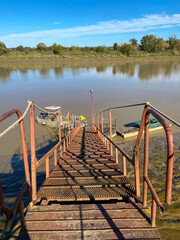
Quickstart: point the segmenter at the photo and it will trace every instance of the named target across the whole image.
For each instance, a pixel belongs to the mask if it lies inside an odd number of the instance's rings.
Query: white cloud
[[[61,22],[54,22],[55,25],[61,24]]]
[[[17,42],[17,46],[18,45],[23,42],[24,45],[31,43],[31,45],[37,43],[41,41],[50,42],[55,42],[57,39],[60,40],[63,38],[74,37],[86,36],[91,35],[95,35],[116,34],[121,33],[138,32],[142,32],[154,29],[170,28],[175,27],[180,27],[180,14],[169,15],[165,14],[154,14],[152,15],[146,15],[141,18],[132,19],[124,21],[122,20],[115,20],[104,22],[100,22],[95,25],[81,26],[70,28],[63,29],[47,30],[30,32],[17,34],[12,34],[5,36],[0,36],[0,41],[4,42],[8,45],[13,43],[14,46]],[[57,22],[53,24],[60,24]]]

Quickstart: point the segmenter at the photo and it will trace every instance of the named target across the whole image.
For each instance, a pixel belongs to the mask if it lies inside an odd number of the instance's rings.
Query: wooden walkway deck
[[[37,204],[29,208],[25,218],[27,227],[27,233],[21,237],[24,239],[94,239],[161,239],[157,228],[152,228],[150,222],[148,209],[143,207],[140,203],[136,203],[134,196],[136,191],[126,176],[124,176],[121,170],[95,131],[90,127],[81,129],[59,161],[58,164],[52,171],[38,192]]]

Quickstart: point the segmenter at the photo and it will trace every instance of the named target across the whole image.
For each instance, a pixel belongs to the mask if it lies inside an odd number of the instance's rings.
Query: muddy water
[[[147,61],[149,62],[127,63],[122,64],[114,63],[69,64],[59,65],[40,65],[36,64],[22,65],[4,65],[0,66],[0,115],[13,108],[18,108],[24,112],[27,102],[30,98],[38,105],[42,107],[50,105],[60,105],[65,116],[69,110],[70,113],[83,114],[90,123],[91,109],[89,89],[93,89],[94,109],[95,112],[114,106],[150,101],[150,103],[164,112],[171,116],[179,122],[180,118],[180,61]],[[0,140],[0,176],[2,181],[7,207],[11,205],[20,188],[24,178],[23,162],[21,152],[19,130],[15,128]],[[178,239],[180,226],[179,220],[180,218],[180,176],[179,172],[180,156],[180,130],[176,127],[172,125],[172,130],[174,134],[175,152],[172,205],[163,216],[158,215],[157,224],[163,239]],[[163,203],[164,195],[165,170],[166,156],[166,149],[165,136],[163,132],[151,134],[150,143],[149,177]],[[57,132],[42,126],[36,125],[36,144],[39,158],[57,142]],[[126,123],[139,120],[143,110],[142,106],[134,108],[113,111],[113,115],[117,120],[117,128],[122,129]],[[131,155],[135,142],[135,138],[125,141],[116,136],[115,141]],[[28,154],[30,147],[29,116],[27,115],[25,119],[25,125]],[[16,116],[13,116],[5,122],[0,123],[0,133],[4,129],[11,123],[16,120]],[[43,169],[40,169],[38,176],[39,182],[43,182],[44,176]],[[128,167],[128,176],[133,179],[133,169]],[[143,159],[143,143],[141,149],[141,159]],[[25,193],[24,199],[27,203],[27,196]],[[8,232],[14,232],[11,228]],[[37,116],[40,111],[36,111]],[[149,204],[151,198],[149,194]],[[105,113],[104,118],[108,117]]]

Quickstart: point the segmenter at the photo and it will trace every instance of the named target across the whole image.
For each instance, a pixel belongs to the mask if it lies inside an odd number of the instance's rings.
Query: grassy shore
[[[149,53],[142,51],[137,51],[132,54],[129,56],[123,55],[121,52],[117,51],[110,50],[106,52],[102,53],[99,53],[95,51],[84,51],[80,50],[72,51],[65,51],[60,55],[53,54],[52,51],[39,52],[34,50],[35,51],[26,51],[22,52],[14,50],[12,50],[5,54],[0,56],[0,64],[9,63],[45,63],[57,63],[55,62],[59,63],[76,62],[74,61],[83,62],[92,62],[96,61],[107,62],[111,61],[116,62],[130,62],[147,61],[151,61],[155,59],[163,60],[180,59],[180,54],[179,52],[171,51],[167,51],[156,53]]]

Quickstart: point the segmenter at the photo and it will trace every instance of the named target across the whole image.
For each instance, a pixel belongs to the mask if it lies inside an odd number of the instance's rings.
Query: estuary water
[[[178,122],[180,122],[180,60],[166,60],[164,61],[155,60],[151,61],[124,63],[113,62],[93,63],[49,64],[4,64],[0,66],[0,115],[13,108],[17,108],[24,112],[28,100],[32,100],[38,105],[42,107],[53,105],[61,106],[63,115],[65,115],[69,112],[77,115],[82,114],[90,124],[91,122],[91,108],[90,89],[93,89],[93,94],[94,112],[98,112],[110,107],[143,102],[149,102],[154,106],[172,117]],[[24,178],[24,174],[19,132],[17,127],[0,139],[0,176],[2,183],[6,202],[8,207],[10,207],[20,188]],[[175,156],[174,165],[173,191],[172,198],[172,205],[163,216],[158,215],[157,220],[157,224],[163,239],[178,239],[180,232],[180,193],[180,174],[179,170],[180,158],[180,129],[173,125],[172,130],[174,137]],[[161,132],[150,135],[150,145],[149,176],[162,202],[164,201],[164,192],[166,157],[166,147],[165,134]],[[38,157],[40,157],[51,147],[57,142],[58,136],[55,130],[36,124],[36,145],[38,152]],[[143,112],[143,106],[119,110],[114,110],[111,115],[116,118],[116,125],[117,129],[124,129],[124,125],[130,122],[140,120]],[[136,139],[124,140],[120,137],[115,137],[115,141],[131,155]],[[25,128],[28,152],[29,154],[30,146],[29,115],[25,117]],[[16,120],[16,116],[12,116],[11,118],[0,124],[0,132]],[[44,178],[44,168],[39,170],[38,176],[41,183]],[[133,170],[129,166],[128,171],[128,176],[133,179]],[[143,144],[140,156],[142,166],[143,154]],[[104,114],[104,119],[108,118],[108,114]],[[25,203],[27,200],[26,193],[24,197]],[[40,111],[36,111],[37,116]],[[151,199],[149,194],[149,204]]]

